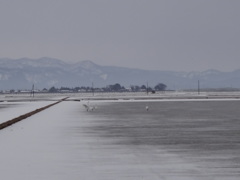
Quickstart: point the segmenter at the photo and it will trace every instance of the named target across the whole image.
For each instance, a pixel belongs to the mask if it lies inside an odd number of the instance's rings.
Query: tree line
[[[157,91],[165,91],[167,87],[168,86],[162,83],[159,83],[153,87],[149,87],[144,85],[140,86],[136,85],[132,85],[128,88],[126,88],[118,83],[110,85],[100,88],[87,86],[75,87],[74,88],[64,87],[58,88],[54,87],[54,86],[48,89],[44,88],[43,91],[51,93],[64,92],[150,92],[154,93]]]

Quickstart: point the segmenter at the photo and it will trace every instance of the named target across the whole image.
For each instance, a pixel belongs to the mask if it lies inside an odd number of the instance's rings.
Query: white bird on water
[[[149,108],[149,107],[147,106],[145,107],[148,112]]]
[[[92,111],[96,109],[96,107],[94,106],[90,106],[89,104],[89,100],[87,104],[83,104],[83,105],[87,111]]]

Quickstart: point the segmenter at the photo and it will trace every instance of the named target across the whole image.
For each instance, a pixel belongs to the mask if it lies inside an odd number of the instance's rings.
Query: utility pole
[[[147,82],[147,86],[146,91],[147,89],[147,96],[148,94],[148,80]]]
[[[32,93],[31,91],[33,98],[34,96],[34,83],[32,86]]]
[[[198,96],[200,93],[200,81],[198,79]]]
[[[92,81],[92,93],[94,97],[94,85]]]

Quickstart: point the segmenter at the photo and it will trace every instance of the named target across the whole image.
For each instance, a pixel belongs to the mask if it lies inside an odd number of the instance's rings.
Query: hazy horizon
[[[240,35],[239,37],[240,25],[239,21],[240,13],[240,1],[234,0],[200,0],[123,0],[119,1],[103,0],[43,0],[39,1],[27,0],[0,1],[0,21],[1,25],[0,36],[1,40],[0,45],[0,58],[6,57],[14,59],[25,57],[37,59],[41,57],[49,57],[74,62],[86,60],[90,60],[100,65],[107,66],[115,66],[151,70],[186,71],[202,71],[210,69],[215,69],[226,72],[233,71],[240,68]]]

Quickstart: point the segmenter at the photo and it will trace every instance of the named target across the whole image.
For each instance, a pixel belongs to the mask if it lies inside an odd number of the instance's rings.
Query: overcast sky
[[[86,60],[91,60],[97,64],[160,70],[192,71],[193,70],[201,71],[209,69],[218,69],[224,71],[231,71],[240,68],[240,0],[0,0],[0,57],[17,58],[27,57],[31,58],[48,57],[56,58],[71,62]]]

